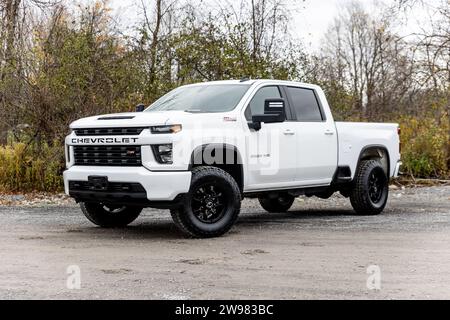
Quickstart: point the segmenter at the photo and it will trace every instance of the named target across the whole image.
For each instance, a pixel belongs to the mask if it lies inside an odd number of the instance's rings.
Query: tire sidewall
[[[355,178],[353,187],[350,193],[350,200],[353,207],[357,214],[362,215],[377,215],[383,211],[387,203],[389,191],[388,184],[389,180],[380,162],[375,160],[364,160],[359,166],[357,174]],[[375,204],[370,197],[369,190],[369,182],[370,176],[374,170],[380,170],[384,176],[385,181],[383,188],[382,198]]]
[[[105,210],[102,203],[87,202],[83,202],[79,204],[82,210],[82,211],[89,221],[101,227],[108,228],[119,227],[123,227],[129,224],[135,220],[141,214],[142,208],[140,207],[126,206],[122,212],[116,213],[112,213]]]
[[[370,170],[367,170],[365,175],[364,176],[364,183],[366,187],[366,196],[368,201],[373,208],[377,210],[383,210],[386,205],[388,197],[388,181],[383,169],[380,165],[375,165],[371,166]],[[384,181],[382,193],[380,200],[376,203],[372,201],[372,200],[369,193],[369,181],[371,174],[375,171],[377,171],[377,174],[381,174]]]
[[[268,212],[272,213],[281,212],[286,212],[290,209],[292,205],[295,200],[295,197],[287,195],[278,195],[280,196],[276,198],[260,197],[258,199],[260,204],[263,208],[265,210]],[[283,199],[286,201],[281,201],[281,199]]]
[[[202,232],[211,233],[217,232],[224,229],[233,224],[237,214],[236,211],[240,204],[240,195],[235,192],[235,188],[225,179],[219,176],[215,176],[199,174],[200,175],[194,175],[190,190],[185,202],[187,218],[194,227]],[[192,200],[193,194],[197,188],[206,183],[210,183],[218,186],[225,195],[227,204],[226,211],[221,219],[213,223],[206,223],[199,220],[195,215],[192,209]]]

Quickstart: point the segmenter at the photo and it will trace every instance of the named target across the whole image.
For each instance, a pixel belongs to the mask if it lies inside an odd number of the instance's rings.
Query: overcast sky
[[[285,0],[285,3],[292,13],[291,33],[296,38],[302,41],[304,45],[314,50],[318,49],[325,33],[327,29],[341,9],[347,3],[355,0]],[[130,27],[139,11],[139,7],[140,0],[111,0],[111,4],[117,14],[121,17],[121,21]],[[422,26],[427,14],[426,10],[422,6],[413,8],[408,15],[407,24],[401,24],[397,30],[400,34],[405,35],[420,31],[420,26]],[[393,5],[397,0],[356,0],[364,5],[371,13],[376,14],[376,4],[381,4],[385,6]],[[212,5],[215,0],[203,0],[206,2],[211,1]],[[431,1],[440,1],[438,0],[428,0]],[[195,2],[200,0],[191,0]]]

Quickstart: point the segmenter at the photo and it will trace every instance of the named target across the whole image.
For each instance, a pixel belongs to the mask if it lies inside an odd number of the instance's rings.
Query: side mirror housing
[[[143,112],[145,109],[145,105],[143,104],[138,104],[136,107],[135,111],[138,112]]]
[[[275,123],[284,122],[286,119],[285,104],[285,100],[281,98],[275,99],[265,99],[264,114],[260,115],[252,115],[252,121],[249,125],[249,127],[257,131],[261,129],[261,123]]]

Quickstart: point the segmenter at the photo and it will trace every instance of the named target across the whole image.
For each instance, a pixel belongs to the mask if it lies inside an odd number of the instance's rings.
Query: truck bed
[[[362,152],[369,147],[374,146],[384,147],[389,155],[389,159],[385,159],[391,177],[394,175],[395,168],[397,163],[400,159],[399,141],[398,124],[394,123],[373,123],[351,122],[335,122],[338,135],[338,166],[349,166],[351,170],[352,179],[355,173],[359,157]]]

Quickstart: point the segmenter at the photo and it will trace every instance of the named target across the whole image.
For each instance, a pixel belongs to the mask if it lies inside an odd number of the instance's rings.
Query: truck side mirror
[[[260,115],[252,115],[252,122],[249,124],[251,128],[257,131],[261,129],[261,123],[273,123],[284,122],[286,119],[285,104],[285,100],[281,98],[274,99],[266,99],[264,107],[264,114]]]
[[[136,107],[135,111],[138,112],[143,112],[145,109],[145,105],[143,104],[138,104]]]

